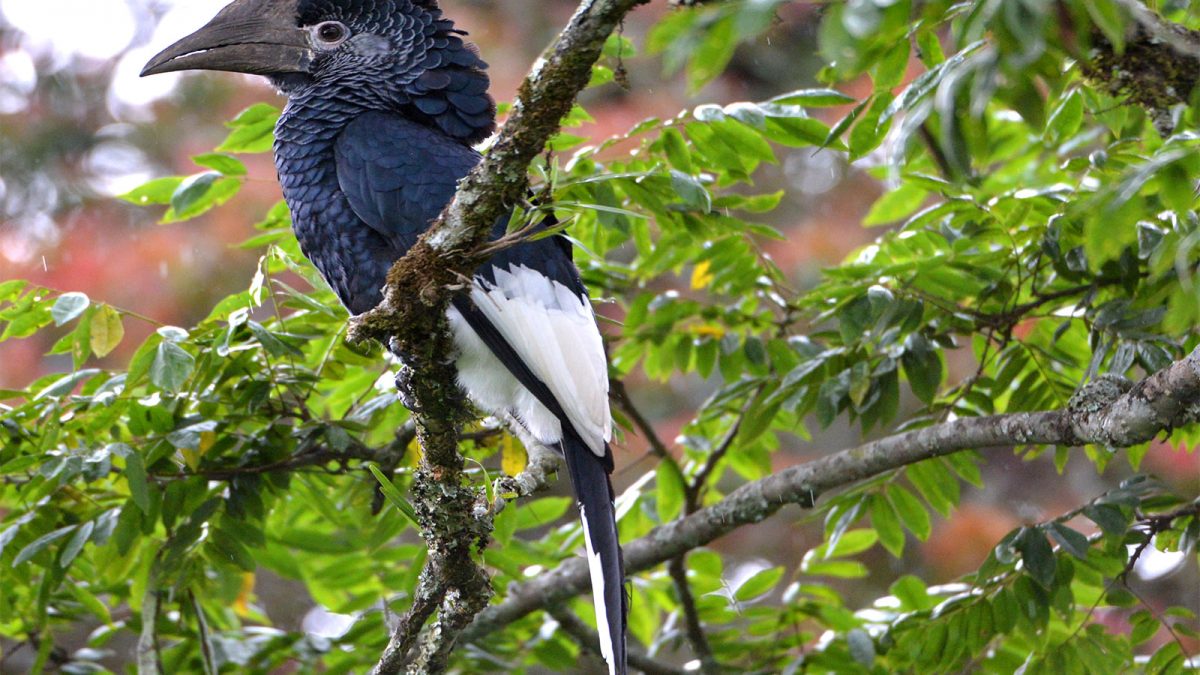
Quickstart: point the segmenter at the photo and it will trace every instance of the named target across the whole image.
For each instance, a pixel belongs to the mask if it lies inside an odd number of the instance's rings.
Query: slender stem
[[[219,671],[216,665],[215,655],[207,622],[203,608],[194,593],[189,590],[188,597],[196,618],[199,634],[202,660],[206,675],[216,675]]]
[[[445,591],[438,575],[427,566],[422,572],[418,582],[412,606],[401,618],[394,630],[388,644],[374,669],[372,674],[397,673],[404,667],[409,653],[415,644],[421,628],[437,608]]]
[[[709,675],[720,672],[720,667],[714,657],[698,613],[694,597],[687,579],[686,554],[681,554],[668,561],[668,571],[674,583],[684,615],[687,638],[700,662],[702,674]]]
[[[687,489],[687,495],[686,514],[694,513],[700,506],[706,483],[718,464],[730,450],[747,415],[765,385],[760,384],[749,394],[731,426],[716,449],[708,455],[704,465],[695,476]]]
[[[138,675],[161,675],[162,669],[158,650],[157,627],[157,621],[160,605],[160,590],[158,586],[157,560],[150,574],[150,582],[143,598],[141,616],[142,628],[136,648],[136,659]]]
[[[659,436],[653,426],[645,417],[632,401],[622,380],[615,380],[610,384],[611,390],[611,395],[628,417],[638,431],[648,443],[652,452],[661,459],[675,461],[667,446]]]
[[[560,605],[551,607],[547,610],[564,631],[570,635],[583,647],[595,654],[600,654],[600,646],[598,634],[588,626],[566,607]],[[634,668],[650,675],[683,675],[686,671],[663,664],[647,656],[631,651],[628,655],[629,664]]]

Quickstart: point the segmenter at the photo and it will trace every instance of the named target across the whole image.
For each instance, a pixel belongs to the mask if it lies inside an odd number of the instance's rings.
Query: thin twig
[[[216,675],[219,671],[216,665],[216,659],[210,633],[202,607],[194,592],[189,590],[188,595],[193,610],[195,614],[199,633],[202,661],[204,665],[205,675]]]
[[[919,126],[918,131],[930,154],[937,165],[941,174],[946,180],[951,181],[956,179],[957,173],[949,161],[942,147],[931,131],[927,121]]]
[[[381,447],[371,447],[356,442],[341,451],[325,445],[312,446],[306,451],[278,461],[257,465],[222,467],[193,471],[161,472],[153,473],[149,476],[156,481],[177,480],[199,477],[209,480],[226,481],[242,476],[281,472],[289,472],[313,466],[319,466],[335,462],[344,464],[352,461],[377,462],[384,466],[397,464],[415,437],[415,429],[410,421],[397,429],[394,440]]]
[[[675,461],[667,446],[658,435],[653,426],[645,417],[633,402],[622,380],[613,380],[610,384],[610,394],[633,424],[640,434],[648,443],[652,452],[661,459]]]
[[[427,567],[422,570],[416,589],[412,606],[400,619],[393,631],[389,642],[372,673],[374,674],[399,672],[407,660],[408,655],[414,645],[422,627],[437,608],[444,594],[444,587],[441,583],[439,574]]]
[[[700,662],[701,672],[707,675],[720,673],[720,667],[714,657],[708,640],[703,628],[687,576],[686,563],[686,554],[682,554],[671,559],[668,563],[668,571],[674,583],[684,615],[687,638]]]
[[[561,605],[552,607],[547,610],[559,624],[561,628],[586,649],[594,654],[600,654],[600,646],[598,634],[587,625],[566,607]],[[687,671],[663,664],[639,653],[630,651],[628,655],[629,664],[634,668],[650,675],[681,675]]]
[[[689,515],[700,507],[705,486],[710,476],[721,461],[731,448],[751,407],[763,390],[765,383],[760,383],[748,396],[733,423],[716,449],[709,454],[704,465],[687,488],[687,499],[686,508]]]

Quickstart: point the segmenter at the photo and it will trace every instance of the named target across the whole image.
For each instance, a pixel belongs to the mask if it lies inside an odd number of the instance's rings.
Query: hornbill
[[[380,303],[387,272],[450,201],[458,183],[481,159],[472,145],[491,135],[496,123],[485,62],[433,0],[235,0],[200,29],[150,59],[141,75],[192,69],[229,71],[265,75],[289,99],[276,127],[274,153],[277,172],[301,248],[352,313],[363,313]],[[602,652],[610,673],[624,673],[627,604],[610,477],[613,465],[606,357],[589,300],[565,238],[557,235],[523,242],[493,254],[476,272],[470,289],[455,296],[447,312],[455,349],[459,385],[480,409],[504,419],[523,441],[556,449],[565,457],[583,525]],[[506,218],[496,222],[492,237],[505,234]]]

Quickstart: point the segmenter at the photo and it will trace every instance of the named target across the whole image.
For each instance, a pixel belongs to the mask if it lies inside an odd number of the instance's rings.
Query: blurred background
[[[235,247],[279,196],[269,155],[246,156],[252,179],[231,204],[184,224],[158,225],[159,210],[134,207],[112,198],[156,176],[195,172],[190,156],[209,151],[225,137],[223,122],[256,101],[283,102],[260,78],[223,74],[167,74],[141,80],[137,72],[152,54],[206,22],[226,0],[0,0],[0,280],[19,278],[64,291],[76,291],[168,324],[187,325],[203,317],[218,299],[248,286],[258,255]],[[886,593],[887,585],[906,572],[944,582],[975,568],[1002,536],[1018,524],[1048,519],[1099,495],[1131,472],[1118,460],[1100,477],[1088,463],[1058,476],[1047,458],[1029,463],[1002,451],[990,454],[986,490],[964,490],[964,504],[950,519],[938,521],[933,537],[897,561],[880,552],[868,562],[876,573],[846,589],[851,607]],[[805,2],[784,5],[774,26],[758,41],[741,47],[725,75],[698,92],[689,93],[682,75],[666,72],[662,58],[640,54],[627,59],[628,89],[611,84],[588,91],[583,102],[597,122],[573,133],[598,139],[621,133],[648,116],[669,116],[696,104],[766,99],[794,89],[815,86],[818,8]],[[836,153],[779,148],[780,161],[756,177],[762,192],[786,188],[788,196],[779,209],[763,218],[788,236],[766,248],[799,289],[812,285],[824,266],[834,265],[876,235],[859,222],[884,186]],[[574,0],[442,0],[443,10],[471,35],[491,65],[494,97],[509,100],[532,61],[575,10]],[[806,550],[820,542],[820,521],[789,509],[759,526],[744,528],[715,545],[728,559],[726,569],[748,575],[769,564],[797,564]],[[664,384],[631,381],[631,391],[669,440],[711,390],[704,382],[681,379]],[[46,331],[33,339],[0,342],[0,388],[19,388],[45,372],[71,369],[69,356],[46,356],[55,336]],[[1146,555],[1135,572],[1149,598],[1184,598],[1200,611],[1197,571],[1180,556]],[[1200,492],[1200,456],[1161,443],[1148,454],[1142,470],[1163,477],[1184,495]],[[808,443],[788,438],[775,459],[781,467],[857,443],[860,432],[837,424]],[[257,596],[284,628],[298,628],[306,615],[315,631],[325,625],[291,589],[275,594],[262,582]],[[618,484],[629,484],[648,468],[641,439],[629,436],[618,454]],[[640,47],[649,28],[671,9],[658,1],[632,14],[624,33]],[[129,322],[130,337],[110,359],[119,364],[152,328]],[[949,362],[951,379],[972,373],[970,350],[960,350]],[[820,110],[826,121],[839,119],[843,110]],[[842,88],[856,96],[855,82]]]

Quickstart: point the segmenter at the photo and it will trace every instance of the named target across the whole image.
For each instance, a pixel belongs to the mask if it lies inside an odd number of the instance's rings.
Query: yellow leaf
[[[700,324],[689,327],[689,329],[692,334],[699,336],[705,336],[719,338],[723,337],[726,332],[725,328],[719,325],[707,324]]]
[[[215,443],[217,438],[216,433],[210,431],[201,433],[198,449],[194,450],[187,448],[181,449],[180,452],[188,468],[194,471],[198,470],[200,460]]]
[[[691,277],[691,289],[696,290],[705,288],[714,280],[714,275],[710,273],[711,263],[706,260],[696,264],[693,269]]]
[[[515,476],[521,473],[525,469],[527,462],[527,457],[525,449],[515,437],[506,434],[501,442],[502,462],[502,469],[504,473],[510,476]]]
[[[91,323],[90,330],[90,345],[93,352],[99,357],[103,357],[109,354],[122,340],[124,336],[124,328],[120,314],[110,306],[106,304],[100,306]]]
[[[247,572],[243,574],[241,587],[233,607],[237,615],[244,617],[250,613],[249,603],[252,598],[255,585],[255,574]]]
[[[199,451],[188,448],[181,448],[180,453],[186,465],[190,470],[195,471],[198,469],[200,455]]]

